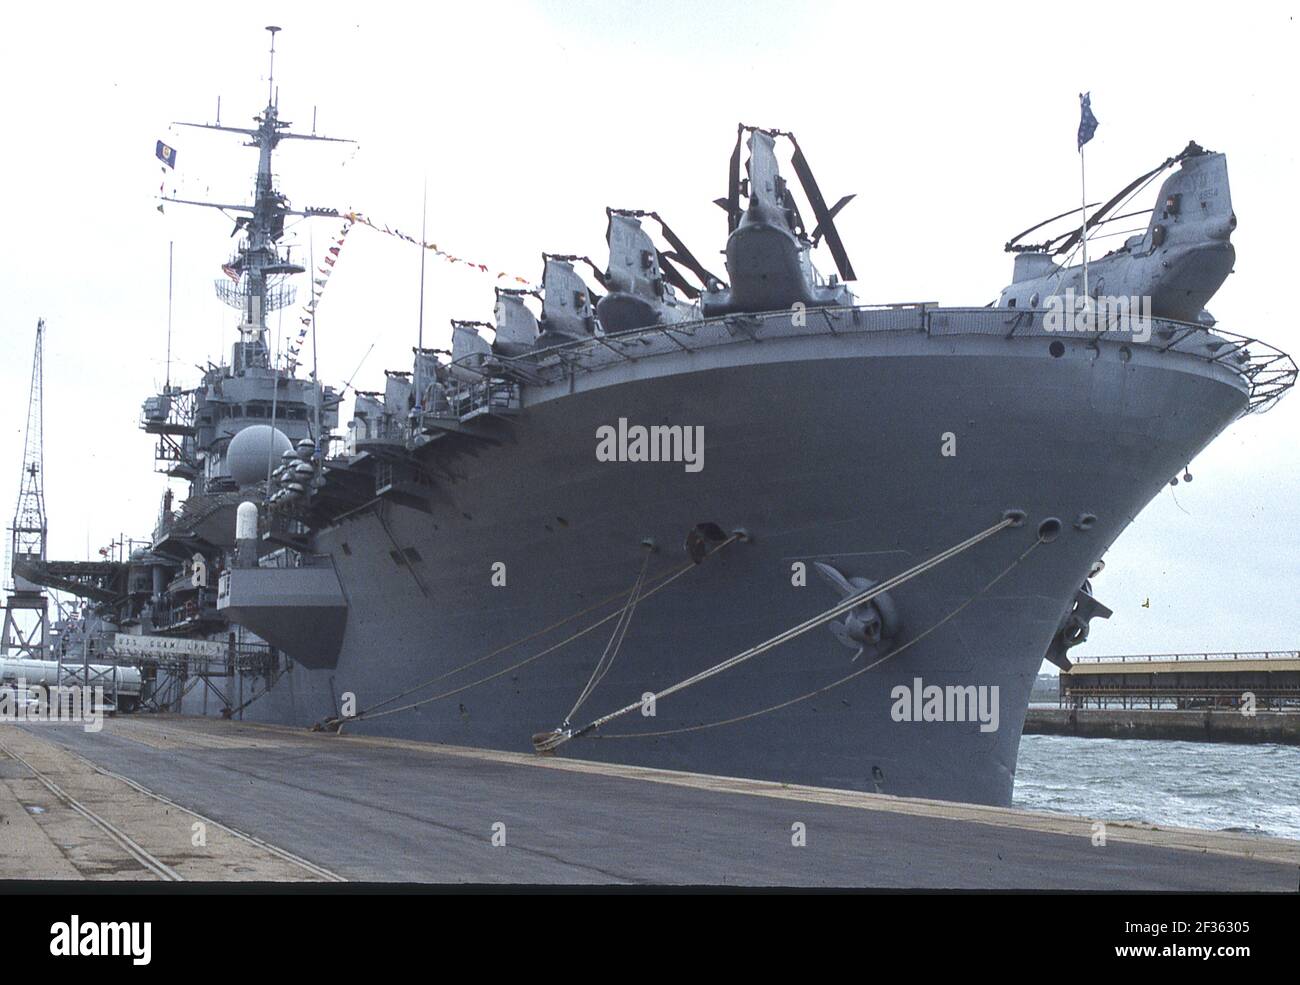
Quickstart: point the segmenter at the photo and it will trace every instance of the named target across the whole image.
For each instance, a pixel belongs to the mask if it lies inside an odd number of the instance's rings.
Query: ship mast
[[[179,121],[176,125],[238,133],[249,138],[245,145],[259,150],[253,205],[237,205],[163,197],[165,201],[215,208],[225,212],[243,213],[236,221],[236,231],[246,234],[229,263],[223,267],[226,277],[215,282],[217,294],[227,304],[241,312],[240,340],[236,347],[233,369],[238,373],[247,368],[269,367],[266,314],[294,303],[295,291],[280,278],[304,272],[279,246],[287,216],[337,216],[337,210],[317,208],[291,209],[288,198],[276,188],[271,158],[279,142],[285,139],[354,143],[350,140],[289,132],[290,122],[278,118],[278,96],[274,81],[275,38],[281,27],[267,26],[271,36],[267,106],[255,119],[256,129]]]

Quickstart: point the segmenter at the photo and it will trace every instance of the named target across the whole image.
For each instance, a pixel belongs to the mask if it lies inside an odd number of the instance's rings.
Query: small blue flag
[[[156,146],[156,156],[167,166],[174,169],[176,164],[177,153],[176,149],[159,140]]]
[[[1099,122],[1091,110],[1089,93],[1080,94],[1081,106],[1081,117],[1078,132],[1078,150],[1081,150],[1086,143],[1091,140],[1098,126]]]

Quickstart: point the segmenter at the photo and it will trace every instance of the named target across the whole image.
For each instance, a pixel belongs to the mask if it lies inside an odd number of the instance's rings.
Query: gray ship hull
[[[880,581],[990,526],[1010,507],[1029,514],[1025,526],[1008,529],[892,592],[900,623],[897,643],[928,634],[905,651],[845,683],[773,711],[755,713],[828,686],[866,664],[824,627],[658,703],[653,718],[635,713],[562,747],[560,755],[912,796],[1008,805],[1028,695],[1047,648],[1095,561],[1165,483],[1247,407],[1246,388],[1237,372],[1199,356],[1144,346],[986,332],[898,331],[771,337],[615,364],[531,389],[520,413],[496,424],[498,440],[440,456],[442,475],[430,514],[390,503],[355,513],[316,533],[313,549],[332,558],[349,608],[337,666],[313,671],[298,663],[242,712],[243,718],[307,725],[335,715],[348,692],[364,710],[632,586],[652,539],[651,573],[679,567],[685,533],[700,522],[748,532],[638,606],[616,662],[572,720],[575,726],[687,677],[830,607],[840,596],[810,566],[821,560],[849,575]],[[592,621],[591,615],[448,677],[385,708],[446,694],[417,708],[347,724],[348,731],[521,751],[565,719],[606,646],[613,622],[539,659],[500,673]],[[599,462],[596,429],[619,421],[704,427],[704,469],[692,474],[679,462]],[[997,729],[969,721],[898,721],[895,687],[912,687],[922,685],[998,687]],[[1062,520],[1061,536],[1035,547],[1038,525],[1049,516]],[[199,688],[186,698],[186,711],[201,711],[207,699]],[[794,585],[796,561],[808,565],[806,586]],[[496,562],[505,564],[506,585],[492,584]],[[955,437],[956,455],[942,455],[946,432]],[[1083,513],[1097,517],[1089,530],[1074,526]]]

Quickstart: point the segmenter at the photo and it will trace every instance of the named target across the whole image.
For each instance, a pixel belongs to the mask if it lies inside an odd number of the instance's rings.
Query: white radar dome
[[[226,454],[226,460],[230,475],[239,487],[243,487],[267,480],[269,462],[273,469],[281,463],[283,453],[292,449],[292,443],[284,433],[270,425],[260,424],[249,426],[237,432],[230,442]]]

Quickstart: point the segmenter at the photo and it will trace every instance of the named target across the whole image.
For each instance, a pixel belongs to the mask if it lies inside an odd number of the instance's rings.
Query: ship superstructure
[[[251,128],[202,123],[178,124],[242,135],[259,156],[251,204],[212,203],[170,198],[166,201],[213,208],[236,215],[237,248],[214,283],[219,299],[239,313],[238,334],[227,363],[208,366],[198,387],[169,387],[144,402],[140,427],[157,438],[157,470],[189,484],[189,495],[175,511],[167,494],[153,535],[152,554],[178,562],[166,590],[154,603],[154,619],[145,625],[155,631],[191,633],[223,629],[227,620],[216,612],[216,579],[235,547],[235,512],[251,488],[260,485],[267,496],[273,475],[286,461],[316,463],[327,453],[327,440],[338,424],[339,394],[314,378],[298,378],[294,361],[272,353],[268,341],[267,315],[293,305],[297,294],[290,278],[307,270],[282,243],[288,216],[337,216],[333,209],[296,210],[279,188],[272,167],[273,152],[283,139],[340,142],[337,138],[291,132],[280,117],[274,76],[275,28],[268,28],[272,38],[267,104]]]
[[[213,283],[218,299],[238,313],[237,336],[227,361],[208,364],[196,386],[173,385],[169,375],[163,390],[143,402],[139,427],[156,438],[155,471],[188,486],[179,501],[169,486],[164,492],[152,535],[95,562],[41,561],[31,572],[39,583],[96,606],[106,622],[94,634],[97,647],[146,664],[159,693],[179,694],[192,672],[227,679],[236,663],[265,670],[271,650],[217,611],[217,580],[234,555],[236,507],[251,495],[268,495],[274,473],[292,464],[317,462],[328,453],[328,442],[338,423],[339,395],[333,387],[298,375],[296,361],[271,350],[267,317],[293,305],[298,294],[291,278],[307,271],[283,242],[288,217],[336,217],[334,209],[295,209],[277,184],[272,154],[283,139],[348,143],[337,138],[292,132],[280,117],[274,73],[274,40],[279,28],[272,26],[267,105],[249,127],[182,122],[175,125],[237,134],[258,154],[250,203],[231,203],[165,198],[166,202],[212,208],[235,217],[236,248]],[[234,697],[212,687],[201,689],[216,707],[229,707]],[[281,523],[260,532],[293,543],[293,526]],[[257,555],[284,553],[281,544],[258,540]],[[126,640],[114,647],[114,634],[156,641],[149,646]],[[175,702],[169,698],[153,704],[171,707]]]

